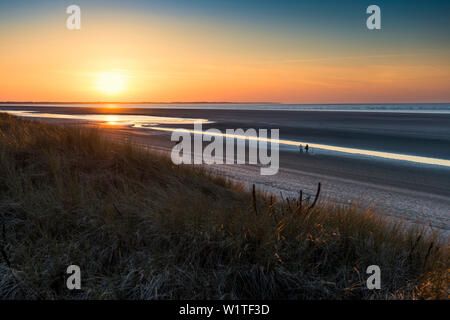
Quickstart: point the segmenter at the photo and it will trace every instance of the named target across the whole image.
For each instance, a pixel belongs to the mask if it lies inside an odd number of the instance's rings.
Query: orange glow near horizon
[[[62,27],[60,19],[47,19],[45,24],[33,23],[16,28],[1,37],[0,46],[9,50],[0,50],[0,101],[100,101],[159,101],[163,102],[184,101],[238,101],[243,102],[266,101],[290,103],[450,102],[450,67],[446,53],[402,53],[390,55],[374,54],[357,46],[348,49],[329,38],[320,42],[311,35],[298,35],[299,41],[289,42],[258,30],[239,30],[230,26],[223,28],[219,26],[207,28],[199,22],[182,25],[175,19],[150,18],[140,24],[132,19],[123,18],[120,25],[98,19],[93,23],[86,22],[80,31],[69,31]]]

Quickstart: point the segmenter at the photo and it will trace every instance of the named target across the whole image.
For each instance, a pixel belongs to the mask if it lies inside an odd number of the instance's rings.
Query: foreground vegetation
[[[233,184],[198,167],[175,166],[165,156],[151,153],[128,144],[109,142],[96,130],[49,125],[0,114],[0,299],[107,299],[377,299],[448,298],[449,268],[448,241],[430,233],[388,221],[370,210],[340,207],[304,199],[288,199],[244,190],[243,186]],[[82,290],[69,291],[65,285],[66,267],[72,264],[80,265],[82,272]],[[382,290],[368,290],[366,286],[366,267],[374,264],[380,266],[382,273]]]

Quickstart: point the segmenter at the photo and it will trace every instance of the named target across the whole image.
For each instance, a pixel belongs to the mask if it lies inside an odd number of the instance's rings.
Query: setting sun
[[[125,90],[126,83],[126,79],[125,75],[119,72],[103,72],[96,75],[96,89],[105,94],[112,95],[119,94]]]

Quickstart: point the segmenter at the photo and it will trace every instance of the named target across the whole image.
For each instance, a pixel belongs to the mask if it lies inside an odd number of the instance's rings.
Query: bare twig
[[[299,193],[298,208],[300,212],[302,208],[303,195],[303,191],[301,190],[300,189]]]
[[[253,184],[252,190],[253,206],[254,210],[256,215],[258,215],[257,207],[256,202],[256,191],[255,184]]]
[[[431,243],[428,249],[426,256],[425,256],[423,264],[422,269],[425,269],[426,264],[429,257],[434,244],[434,242],[431,242]]]
[[[411,258],[414,251],[422,236],[422,233],[420,234],[419,235],[415,242],[412,246],[410,251],[408,255],[408,258]]]
[[[289,198],[290,197],[286,198],[287,204],[290,212],[291,211],[292,211]]]
[[[316,204],[319,197],[320,192],[321,188],[321,184],[319,181],[317,190],[314,201],[313,202],[309,208],[306,210],[308,211],[312,209]]]

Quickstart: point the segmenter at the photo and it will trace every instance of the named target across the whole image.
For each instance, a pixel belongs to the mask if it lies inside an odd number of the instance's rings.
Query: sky
[[[0,101],[124,101],[156,101],[161,102],[184,101],[233,101],[246,102],[263,101],[287,103],[399,103],[450,102],[450,1],[429,0],[425,1],[343,0],[339,1],[227,0],[99,1],[91,0],[51,1],[0,1]],[[81,30],[66,29],[66,8],[73,3],[81,7]],[[381,8],[381,30],[369,30],[366,26],[366,8],[373,3]]]

